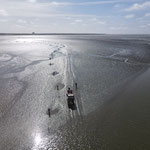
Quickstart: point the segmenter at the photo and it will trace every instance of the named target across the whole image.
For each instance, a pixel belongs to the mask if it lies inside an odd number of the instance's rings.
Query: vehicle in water
[[[67,95],[67,99],[68,107],[69,109],[76,110],[76,105],[74,101],[75,101],[75,97],[74,97],[73,93],[68,93]]]

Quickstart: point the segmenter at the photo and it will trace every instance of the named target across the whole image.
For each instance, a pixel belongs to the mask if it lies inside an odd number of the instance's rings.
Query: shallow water
[[[149,99],[150,95],[148,91],[150,85],[149,83],[150,45],[150,36],[146,35],[61,35],[57,36],[0,36],[0,100],[0,149],[13,149],[18,150],[23,149],[82,149],[104,149],[148,149],[150,145],[148,143],[149,136],[150,131],[148,118],[150,117],[149,104]],[[66,98],[66,88],[72,87],[76,99],[75,101],[77,108],[75,111],[68,110]],[[49,107],[51,110],[51,115],[49,119],[47,111]],[[78,85],[78,89],[75,91],[75,81]],[[58,84],[59,90],[56,89]]]

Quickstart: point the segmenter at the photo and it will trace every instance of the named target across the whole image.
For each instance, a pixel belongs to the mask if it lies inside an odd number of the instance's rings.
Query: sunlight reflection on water
[[[42,138],[41,138],[40,134],[37,134],[35,137],[34,142],[35,140],[35,145],[37,146],[42,142]]]
[[[37,150],[41,149],[45,150],[58,149],[57,144],[59,143],[57,143],[59,140],[57,136],[58,135],[45,136],[45,137],[40,134],[42,133],[37,132],[39,133],[35,133],[35,135],[33,137],[33,145],[32,150]]]

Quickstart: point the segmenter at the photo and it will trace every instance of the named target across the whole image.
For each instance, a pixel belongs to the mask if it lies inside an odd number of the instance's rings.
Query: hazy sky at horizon
[[[0,33],[16,32],[23,33],[34,32],[65,33],[93,33],[128,34],[150,34],[150,0],[90,0],[45,0],[0,0]]]

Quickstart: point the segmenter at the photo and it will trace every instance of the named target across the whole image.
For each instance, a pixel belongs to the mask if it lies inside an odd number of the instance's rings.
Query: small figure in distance
[[[56,86],[57,90],[59,90],[59,86],[58,85]]]
[[[77,83],[76,81],[75,85],[76,91],[78,88]]]
[[[50,119],[50,108],[48,108],[48,115]]]

